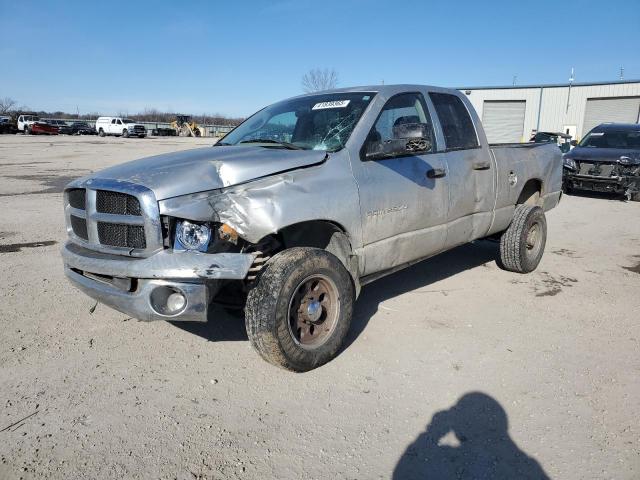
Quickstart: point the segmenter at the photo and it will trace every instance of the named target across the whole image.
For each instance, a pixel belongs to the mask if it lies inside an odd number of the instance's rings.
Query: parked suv
[[[95,130],[100,136],[111,135],[127,137],[132,136],[138,136],[139,138],[143,138],[147,135],[146,128],[142,125],[137,123],[133,120],[119,117],[99,117],[96,122]]]
[[[594,128],[583,138],[577,146],[563,156],[563,186],[565,191],[580,190],[617,193],[625,196],[627,200],[640,201],[640,124],[605,123]]]
[[[18,131],[25,133],[25,134],[29,134],[31,129],[34,124],[40,121],[39,116],[23,114],[18,116],[17,125]]]

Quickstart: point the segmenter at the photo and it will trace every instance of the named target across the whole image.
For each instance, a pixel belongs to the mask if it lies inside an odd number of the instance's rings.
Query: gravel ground
[[[0,267],[0,478],[293,478],[478,478],[491,467],[503,478],[640,478],[640,325],[640,204],[600,197],[565,196],[557,209],[548,213],[549,236],[545,255],[537,271],[525,276],[498,270],[495,243],[479,242],[456,249],[365,287],[356,307],[354,323],[345,348],[335,360],[311,373],[293,374],[268,365],[250,349],[242,320],[220,312],[215,322],[199,324],[142,323],[100,305],[92,312],[93,302],[65,281],[58,250],[65,237],[60,191],[68,180],[107,166],[143,156],[211,144],[205,139],[128,139],[85,137],[0,137]]]

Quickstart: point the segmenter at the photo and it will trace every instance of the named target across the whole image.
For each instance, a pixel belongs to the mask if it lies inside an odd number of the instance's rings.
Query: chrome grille
[[[119,247],[142,249],[146,248],[146,243],[144,230],[144,226],[117,224],[102,222],[98,222],[97,225],[99,240],[101,244]]]
[[[75,235],[85,240],[88,240],[88,234],[87,230],[86,219],[78,217],[74,215],[70,215],[71,226]]]
[[[118,192],[102,190],[98,190],[96,194],[96,212],[112,214],[140,216],[142,215],[139,200],[134,196]]]
[[[147,256],[163,248],[162,232],[157,201],[152,191],[143,186],[122,181],[95,179],[74,184],[64,192],[65,209],[68,233],[72,241],[86,248],[108,253],[142,257]]]
[[[69,204],[74,208],[85,210],[86,198],[86,189],[69,189],[68,192]]]

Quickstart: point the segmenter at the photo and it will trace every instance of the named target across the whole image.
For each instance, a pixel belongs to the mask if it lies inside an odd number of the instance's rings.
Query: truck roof
[[[335,93],[371,92],[380,93],[386,96],[391,96],[399,93],[408,92],[424,89],[450,93],[457,95],[462,95],[458,90],[429,85],[411,84],[394,84],[392,85],[380,85],[358,86],[332,89],[323,91],[307,93],[293,98]]]

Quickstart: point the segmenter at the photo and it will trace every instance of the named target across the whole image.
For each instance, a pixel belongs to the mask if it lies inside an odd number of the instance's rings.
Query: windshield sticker
[[[593,132],[589,135],[592,136],[604,136],[604,132]]]
[[[312,110],[328,109],[335,108],[343,108],[347,107],[351,100],[337,100],[335,101],[331,101],[318,103],[313,106]]]

